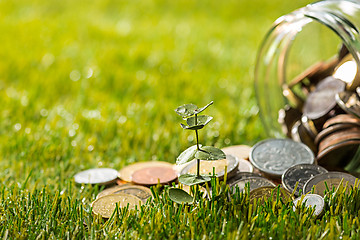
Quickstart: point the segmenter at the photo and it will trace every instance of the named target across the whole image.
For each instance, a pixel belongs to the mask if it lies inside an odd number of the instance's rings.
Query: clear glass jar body
[[[285,92],[292,77],[296,75],[296,70],[300,71],[305,69],[314,62],[321,61],[327,61],[332,54],[337,53],[339,46],[344,45],[352,56],[358,68],[360,67],[360,1],[352,0],[323,0],[309,5],[277,19],[272,27],[265,37],[258,54],[255,70],[255,89],[262,121],[269,136],[274,137],[283,137],[284,134],[278,121],[278,113],[284,106],[291,103]],[[326,35],[318,35],[316,30],[319,30]],[[350,87],[354,87],[360,85],[357,81]],[[335,53],[330,53],[329,49],[333,49]],[[301,37],[304,32],[305,36]]]

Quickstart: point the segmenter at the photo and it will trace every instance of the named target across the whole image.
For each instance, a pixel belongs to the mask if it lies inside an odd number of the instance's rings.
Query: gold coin
[[[331,190],[333,189],[331,188],[335,188],[335,189],[340,185],[341,181],[343,181],[342,184],[344,188],[348,183],[348,188],[346,189],[346,193],[348,193],[351,185],[351,182],[350,184],[346,181],[342,179],[338,178],[339,179],[332,178],[334,179],[327,179],[320,182],[315,185],[315,188],[314,193],[324,197],[325,195],[326,186],[327,184],[328,189]],[[326,185],[325,186],[325,181],[326,183]]]
[[[213,168],[215,168],[215,174],[217,175],[222,171],[224,171],[225,167],[226,165],[227,167],[227,160],[225,159],[221,159],[223,160],[211,161],[201,161],[200,164],[200,174],[205,175],[206,173],[206,175],[210,173],[211,175],[213,172]],[[189,169],[188,173],[191,174],[196,174],[197,172],[197,164],[195,164]]]
[[[100,215],[104,218],[110,218],[114,211],[116,207],[116,203],[121,208],[125,207],[129,204],[129,209],[135,209],[136,205],[138,208],[141,204],[141,199],[135,196],[128,194],[122,193],[118,193],[120,194],[113,194],[107,195],[97,199],[92,203],[93,213],[96,214]]]
[[[238,169],[239,162],[237,158],[231,155],[227,155],[227,159],[218,160],[214,161],[201,160],[200,163],[200,174],[203,175],[212,175],[213,171],[213,168],[215,168],[215,174],[218,178],[222,179],[224,177],[225,173],[225,167],[227,167],[227,174],[228,178],[232,177],[236,172],[237,167]],[[197,174],[197,161],[193,161],[191,165],[186,166],[181,172],[181,176],[183,174]]]
[[[150,161],[146,162],[140,162],[136,163],[126,166],[119,171],[118,173],[118,177],[125,181],[130,182],[132,181],[132,177],[131,177],[134,172],[141,169],[151,167],[172,167],[173,169],[173,164],[167,162],[161,161]]]
[[[99,193],[96,198],[97,199],[104,196],[112,194],[116,194],[121,193],[129,194],[135,196],[139,198],[145,203],[148,198],[152,196],[152,193],[150,189],[146,187],[135,185],[129,184],[125,184],[127,185],[115,186],[111,188],[107,189],[106,189]]]
[[[232,155],[238,158],[239,159],[249,159],[249,155],[250,153],[251,147],[246,145],[233,145],[235,146],[231,146],[220,149],[226,154]]]
[[[133,185],[131,186],[125,186],[118,190],[112,193],[115,194],[123,193],[135,196],[141,199],[143,203],[146,203],[147,199],[151,197],[152,195],[152,193],[150,189],[146,187],[142,186]]]
[[[266,186],[265,187],[261,187],[253,190],[250,192],[250,203],[251,203],[256,199],[261,199],[261,202],[263,202],[267,199],[271,197],[273,197],[272,198],[274,202],[277,198],[278,195],[285,203],[293,199],[292,198],[289,192],[283,188],[282,187],[278,187]]]
[[[127,183],[127,184],[112,186],[114,187],[107,188],[102,191],[99,193],[98,194],[96,197],[96,199],[97,199],[104,196],[111,194],[124,186],[131,185],[132,185],[131,183]]]

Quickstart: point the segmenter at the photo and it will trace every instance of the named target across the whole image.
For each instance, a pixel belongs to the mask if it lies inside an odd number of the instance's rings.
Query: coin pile
[[[288,139],[267,139],[256,144],[252,147],[244,145],[233,146],[221,149],[226,153],[226,159],[217,161],[200,161],[202,174],[215,173],[220,179],[224,178],[226,168],[227,170],[227,182],[233,193],[237,191],[245,191],[247,186],[249,187],[251,201],[268,198],[280,197],[283,202],[292,201],[294,196],[301,196],[293,201],[295,206],[304,203],[308,206],[316,207],[315,215],[320,215],[323,207],[318,204],[323,203],[322,199],[328,186],[329,190],[342,184],[354,186],[356,178],[352,175],[340,172],[330,172],[326,169],[316,164],[314,154],[305,144]],[[92,212],[106,219],[110,218],[117,206],[132,209],[138,208],[152,196],[150,186],[158,184],[166,185],[177,181],[178,172],[173,164],[160,161],[133,163],[118,171],[113,169],[103,168],[90,169],[79,173],[74,176],[76,182],[80,184],[93,184],[104,185],[109,187],[100,192],[92,204]],[[190,173],[195,173],[196,169],[195,162],[191,162],[180,169],[181,174]],[[211,197],[211,192],[207,193],[205,188],[200,187],[200,191],[204,192],[204,196]],[[190,186],[182,186],[185,191],[192,195]],[[309,193],[314,187],[314,194],[301,197],[302,193]]]
[[[147,162],[140,162],[128,165],[118,171],[114,169],[106,168],[100,168],[90,169],[77,173],[74,177],[75,182],[79,184],[95,184],[107,187],[97,195],[96,199],[91,203],[93,213],[101,216],[105,219],[110,218],[117,206],[120,207],[127,207],[131,209],[139,208],[140,205],[145,203],[153,195],[149,187],[157,184],[164,185],[176,182],[179,174],[178,168],[173,164],[161,161],[151,161]],[[228,154],[226,159],[217,161],[201,161],[201,166],[202,174],[212,174],[213,171],[221,180],[224,177],[226,168],[229,177],[236,172],[239,166],[239,162],[237,158]],[[183,173],[195,173],[197,168],[194,160],[179,170]],[[249,169],[253,167],[244,159],[241,168]],[[188,186],[182,185],[182,189],[192,195],[192,189]],[[199,190],[205,194],[202,195],[206,198],[207,194],[205,187],[200,187]]]
[[[288,84],[283,86],[283,94],[287,99],[289,104],[279,111],[279,122],[283,127],[283,132],[290,138],[298,142],[302,142],[308,146],[315,154],[318,164],[334,170],[338,169],[343,170],[346,165],[352,160],[360,145],[360,99],[359,95],[360,91],[360,75],[356,63],[345,47],[343,46],[338,55],[333,59],[327,62],[319,62],[312,66],[294,79]]]
[[[247,185],[249,186],[250,196],[250,201],[272,197],[272,198],[279,197],[285,202],[292,200],[295,206],[303,204],[308,207],[314,207],[314,215],[318,216],[322,213],[324,206],[324,202],[323,198],[326,191],[337,187],[341,184],[343,185],[354,186],[356,179],[354,176],[343,172],[329,172],[327,169],[316,164],[314,155],[310,148],[304,144],[290,139],[267,139],[256,144],[248,150],[248,155],[243,158],[249,159],[249,163],[254,166],[258,173],[240,171],[228,181],[233,193],[237,191],[245,191]],[[293,200],[292,196],[299,197]],[[309,193],[314,189],[314,194]]]

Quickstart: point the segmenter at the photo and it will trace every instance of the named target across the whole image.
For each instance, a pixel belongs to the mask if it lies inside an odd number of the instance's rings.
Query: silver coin
[[[249,183],[250,191],[261,187],[272,186],[270,187],[275,187],[275,184],[269,180],[265,178],[261,177],[252,177],[248,178],[240,179],[229,186],[231,188],[233,193],[236,191],[236,187],[238,187],[240,192],[243,191],[245,191],[246,185],[248,183]]]
[[[231,185],[235,182],[241,179],[249,178],[254,177],[263,177],[260,174],[251,172],[241,172],[237,169],[233,176],[233,177],[227,179],[227,184],[230,185]]]
[[[285,189],[292,193],[294,191],[297,181],[298,185],[296,190],[295,193],[296,196],[299,196],[299,192],[300,188],[302,190],[306,182],[312,177],[319,174],[325,173],[329,172],[326,169],[320,166],[311,164],[299,164],[293,166],[289,168],[283,173],[282,178],[282,184]]]
[[[215,168],[215,175],[222,180],[225,174],[225,166],[227,166],[227,178],[231,178],[233,176],[237,169],[239,162],[237,158],[231,155],[226,155],[226,159],[213,161],[201,160],[200,163],[200,174],[205,175],[212,175],[213,171],[213,168]],[[187,174],[196,174],[197,172],[197,161],[194,161],[181,170],[180,175]]]
[[[297,207],[299,203],[299,207],[300,206],[305,203],[306,208],[310,207],[314,208],[314,210],[313,215],[317,216],[321,215],[324,210],[325,203],[323,197],[317,194],[308,194],[297,198],[293,201],[294,205],[293,207],[293,211],[296,211],[296,207]],[[300,203],[298,202],[301,201]]]
[[[92,184],[107,185],[115,182],[117,178],[118,172],[118,171],[113,169],[107,168],[93,168],[95,169],[90,169],[80,172],[75,175],[74,176],[75,182],[79,184]]]
[[[250,153],[250,161],[252,165],[264,173],[273,177],[280,178],[285,171],[290,167],[299,164],[313,164],[315,160],[313,152],[304,144],[288,139],[268,139],[257,143],[253,147]]]
[[[303,193],[307,193],[311,191],[314,185],[315,187],[314,193],[320,195],[320,196],[324,196],[327,189],[327,187],[330,191],[334,186],[335,188],[339,186],[341,181],[344,187],[348,183],[348,187],[353,186],[356,180],[357,179],[353,176],[349,174],[341,172],[327,172],[329,173],[325,173],[317,175],[309,179],[305,184],[303,189]]]

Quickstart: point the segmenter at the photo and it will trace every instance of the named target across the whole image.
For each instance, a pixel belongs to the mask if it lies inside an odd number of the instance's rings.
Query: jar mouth
[[[358,69],[360,65],[360,44],[359,31],[356,26],[360,26],[360,19],[356,19],[356,16],[360,16],[360,6],[359,2],[351,0],[328,0],[314,3],[281,17],[275,21],[274,25],[266,35],[259,51],[255,68],[255,90],[260,112],[260,117],[269,136],[278,137],[284,136],[278,121],[278,111],[290,102],[289,98],[296,102],[296,97],[292,96],[288,89],[289,82],[288,71],[291,67],[289,64],[289,54],[293,48],[293,44],[300,34],[307,27],[314,24],[320,25],[336,35],[338,40],[351,55]],[[357,80],[348,84],[348,88],[353,90],[360,85],[360,76]],[[333,71],[337,63],[334,59],[329,58],[328,64],[333,64]]]

